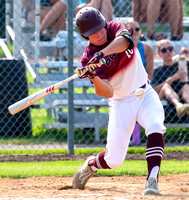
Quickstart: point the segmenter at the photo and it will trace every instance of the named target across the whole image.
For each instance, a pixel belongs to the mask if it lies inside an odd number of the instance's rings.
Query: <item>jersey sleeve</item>
[[[109,22],[111,23],[107,25],[109,25],[109,29],[111,32],[110,36],[111,35],[114,35],[114,39],[115,38],[119,36],[122,36],[126,38],[130,41],[130,45],[129,45],[128,49],[132,49],[134,46],[133,38],[131,34],[126,28],[122,22],[115,20],[111,21],[113,22]]]

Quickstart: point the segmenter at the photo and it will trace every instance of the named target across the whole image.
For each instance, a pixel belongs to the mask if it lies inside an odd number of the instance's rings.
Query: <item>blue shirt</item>
[[[48,1],[50,0],[41,0],[40,3],[41,6],[45,6],[49,7],[53,5]]]
[[[145,63],[146,65],[146,61],[144,53],[144,47],[142,41],[139,40],[138,43],[138,49],[141,56],[142,62],[144,66],[145,67],[146,67]]]

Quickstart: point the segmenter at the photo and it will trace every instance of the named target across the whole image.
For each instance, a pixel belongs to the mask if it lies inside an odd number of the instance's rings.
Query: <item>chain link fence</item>
[[[51,17],[52,21],[45,21],[48,14],[53,5],[48,1],[41,1],[41,7],[39,0],[5,0],[0,2],[0,35],[2,40],[8,47],[13,57],[10,60],[10,54],[6,50],[1,42],[1,52],[0,69],[1,82],[0,97],[1,115],[0,150],[22,150],[27,149],[31,150],[50,149],[68,149],[69,153],[73,154],[75,148],[101,147],[105,147],[106,141],[106,135],[108,120],[108,103],[107,99],[96,96],[93,85],[87,80],[83,80],[77,79],[64,85],[52,93],[28,108],[12,116],[8,111],[8,106],[42,89],[50,86],[70,76],[75,73],[77,68],[81,66],[80,60],[88,41],[84,40],[78,33],[76,29],[74,20],[76,7],[81,2],[77,0],[69,1],[60,1],[56,10]],[[167,130],[165,134],[165,139],[166,145],[176,146],[189,144],[189,117],[187,114],[180,118],[177,117],[175,107],[167,100],[162,101],[165,109]],[[137,4],[137,1],[120,0],[112,0],[113,12],[113,19],[118,19],[125,23],[133,18],[134,3]],[[182,16],[183,33],[182,40],[172,41],[174,45],[175,54],[180,54],[180,47],[188,47],[189,35],[189,0],[182,1],[183,17]],[[157,55],[156,48],[157,41],[149,39],[147,32],[147,21],[138,22],[142,29],[144,41],[152,47],[154,54],[154,70],[163,62]],[[136,127],[136,132],[131,139],[131,146],[146,146],[146,138],[145,133],[142,127]],[[171,39],[171,31],[168,21],[157,21],[155,24],[155,31],[165,33]],[[138,1],[140,6],[142,1]],[[144,10],[141,6],[139,10]],[[166,5],[162,8],[166,9]]]

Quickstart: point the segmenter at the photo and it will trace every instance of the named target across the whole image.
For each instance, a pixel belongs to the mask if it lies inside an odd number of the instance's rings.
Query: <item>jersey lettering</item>
[[[106,63],[109,67],[110,65],[113,60],[117,55],[117,54],[118,53],[109,55],[108,60],[107,58]]]

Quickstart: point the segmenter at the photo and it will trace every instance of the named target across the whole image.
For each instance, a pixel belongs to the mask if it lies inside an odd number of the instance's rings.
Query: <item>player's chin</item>
[[[104,45],[107,41],[105,39],[101,39],[103,40],[100,40],[96,43],[99,43],[97,45],[99,46]]]

